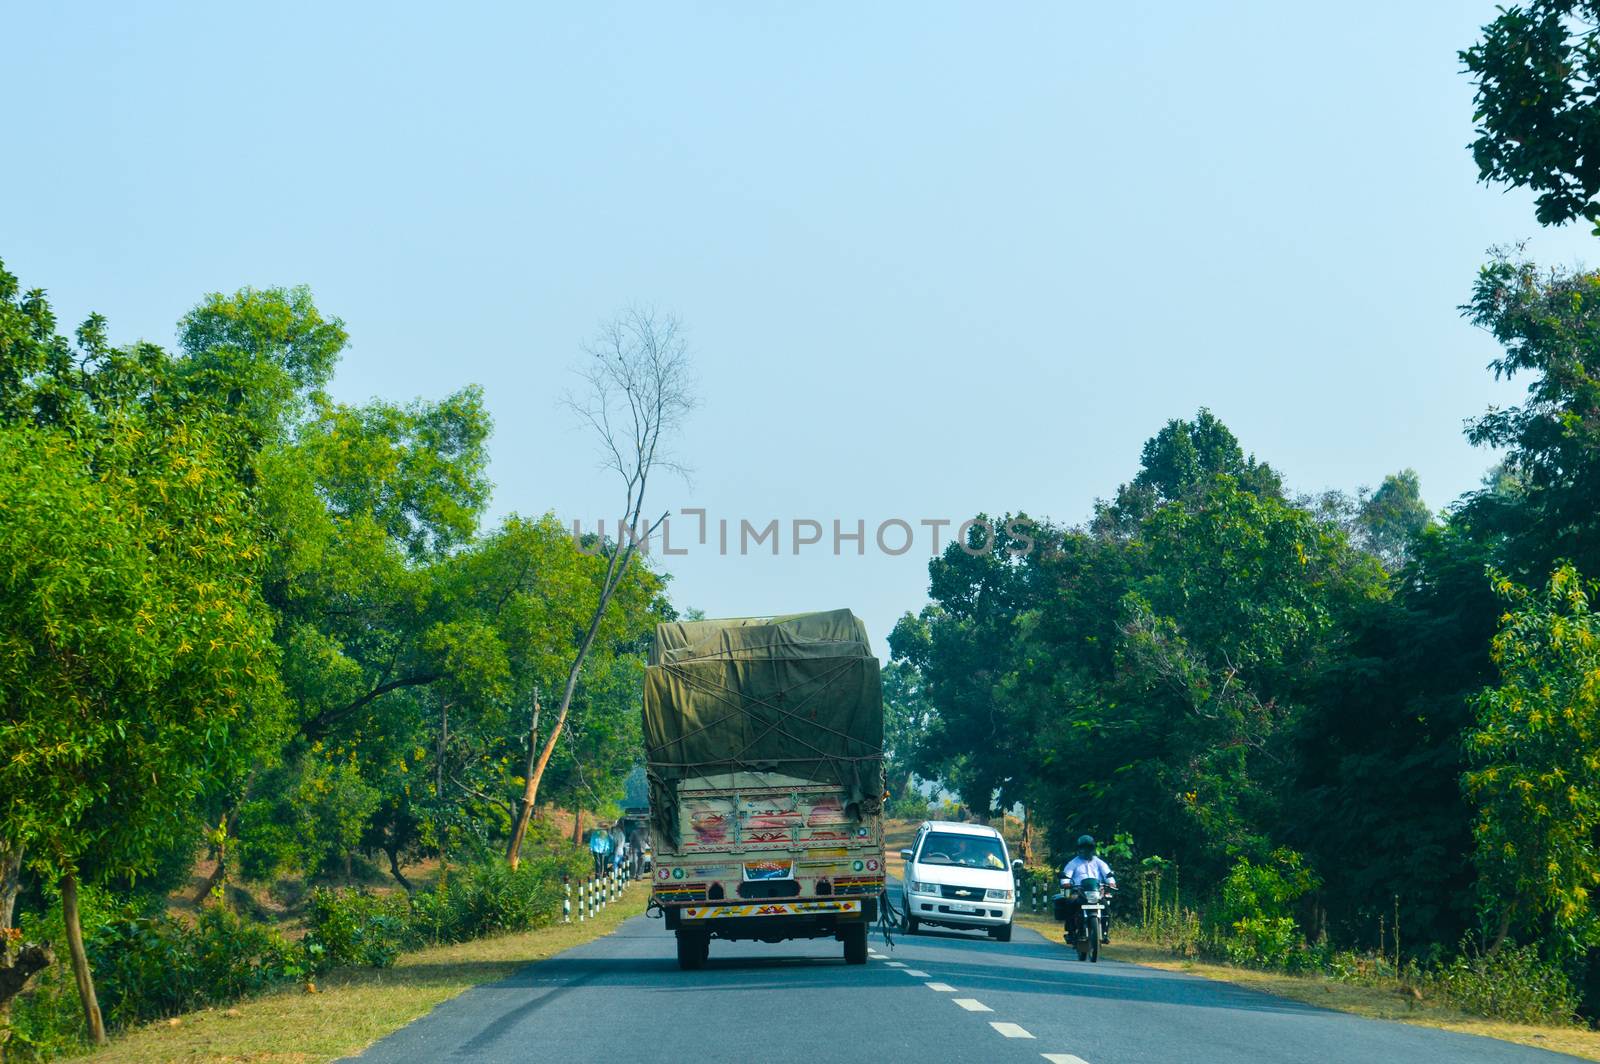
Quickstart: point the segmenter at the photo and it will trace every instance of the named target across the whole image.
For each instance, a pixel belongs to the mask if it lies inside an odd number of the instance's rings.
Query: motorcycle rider
[[[1067,931],[1069,939],[1073,938],[1082,903],[1078,888],[1082,881],[1089,878],[1097,879],[1108,892],[1117,888],[1114,874],[1107,863],[1096,855],[1096,841],[1091,835],[1083,834],[1076,840],[1076,854],[1062,869],[1061,877],[1065,885],[1069,887],[1069,896],[1067,902]],[[1108,903],[1102,915],[1102,943],[1109,943],[1109,931],[1111,920],[1111,911]]]

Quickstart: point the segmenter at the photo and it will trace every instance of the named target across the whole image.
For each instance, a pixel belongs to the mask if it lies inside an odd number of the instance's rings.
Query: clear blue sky
[[[1478,185],[1469,155],[1471,89],[1454,55],[1494,12],[1491,1],[1395,5],[764,5],[194,5],[28,5],[7,13],[0,259],[28,285],[46,286],[68,324],[93,308],[109,315],[116,338],[171,342],[175,320],[206,291],[306,282],[354,336],[335,388],[340,398],[433,396],[481,383],[494,415],[494,510],[598,518],[614,509],[615,490],[589,463],[590,446],[556,404],[581,341],[615,308],[636,300],[675,310],[690,326],[705,399],[681,448],[698,472],[657,499],[736,519],[951,517],[1016,508],[1075,522],[1135,471],[1140,444],[1167,420],[1209,406],[1298,490],[1359,486],[1411,465],[1436,508],[1474,485],[1492,458],[1462,440],[1461,420],[1518,394],[1484,372],[1494,346],[1456,315],[1487,245],[1529,237],[1536,257],[1567,265],[1595,257],[1586,231],[1537,232],[1528,197]],[[673,561],[676,601],[719,616],[850,605],[881,640],[897,615],[925,600],[925,541],[904,557],[690,557]]]

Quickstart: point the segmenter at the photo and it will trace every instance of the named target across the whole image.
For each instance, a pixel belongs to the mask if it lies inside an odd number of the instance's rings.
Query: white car
[[[955,928],[984,930],[999,942],[1011,940],[1017,876],[1022,862],[1011,862],[1003,835],[991,827],[964,823],[931,821],[921,824],[913,846],[900,852],[905,864],[903,881],[908,933],[915,933],[921,924],[934,924]]]

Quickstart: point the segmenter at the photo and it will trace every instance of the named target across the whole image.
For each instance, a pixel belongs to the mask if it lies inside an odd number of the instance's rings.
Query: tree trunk
[[[588,628],[570,667],[555,723],[532,772],[526,779],[522,809],[508,849],[508,862],[514,870],[520,859],[520,849],[529,816],[537,797],[538,788],[565,723],[583,664],[596,637],[605,612],[631,557],[631,549],[614,552],[597,605]],[[620,553],[621,563],[617,564]]]
[[[191,902],[197,908],[203,905],[206,900],[218,886],[225,881],[225,870],[224,855],[220,854],[215,868],[196,892]]]
[[[1515,911],[1515,904],[1502,904],[1500,919],[1496,932],[1486,951],[1488,955],[1492,956],[1496,954],[1508,937]]]
[[[539,747],[538,735],[541,709],[539,690],[535,685],[533,693],[533,699],[527,756],[524,773],[525,787],[515,819],[511,838],[508,843],[506,858],[513,870],[517,867],[520,859],[520,848],[531,815],[533,796],[537,789],[537,785],[529,786],[533,779]]]
[[[64,920],[72,967],[87,1025],[90,1042],[95,1045],[104,1045],[107,1041],[103,1020],[98,1003],[88,960],[82,938],[76,876],[68,874],[61,877],[60,884]]]
[[[448,718],[449,702],[445,699],[441,704],[441,730],[436,755],[436,776],[435,795],[436,799],[442,800],[443,796],[444,762],[446,747],[448,739]]]
[[[398,846],[389,845],[384,847],[389,860],[392,875],[408,894],[414,893],[414,886],[402,873],[398,860]]]
[[[15,905],[20,888],[23,851],[20,846],[14,849],[0,849],[0,928],[9,928],[14,926]]]
[[[580,803],[575,812],[573,835],[572,842],[576,845],[580,844],[582,840],[582,827],[581,829],[583,811]]]
[[[193,903],[196,908],[201,907],[208,896],[221,885],[226,883],[228,851],[228,846],[231,835],[233,814],[231,810],[220,820],[217,835],[219,839],[216,848],[217,862],[213,871],[194,896]]]

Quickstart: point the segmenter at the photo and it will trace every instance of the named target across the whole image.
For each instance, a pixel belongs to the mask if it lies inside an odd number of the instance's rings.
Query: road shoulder
[[[1118,942],[1102,950],[1102,958],[1219,981],[1341,1012],[1491,1038],[1567,1054],[1600,1062],[1600,1032],[1582,1028],[1538,1027],[1500,1022],[1467,1015],[1431,1002],[1419,1002],[1389,990],[1343,983],[1320,975],[1289,975],[1181,959],[1156,946],[1133,942]],[[1042,916],[1018,915],[1016,922],[1037,932],[1065,951],[1059,924]]]
[[[323,977],[313,994],[304,990],[278,992],[251,999],[230,1008],[204,1010],[133,1030],[85,1059],[95,1064],[163,1064],[169,1062],[217,1064],[242,1061],[311,1064],[352,1056],[473,986],[505,978],[527,966],[612,932],[623,920],[643,912],[649,885],[635,883],[593,920],[557,925],[531,932],[487,938],[405,954],[388,970],[346,970]]]

